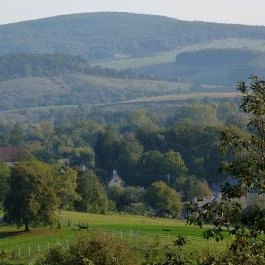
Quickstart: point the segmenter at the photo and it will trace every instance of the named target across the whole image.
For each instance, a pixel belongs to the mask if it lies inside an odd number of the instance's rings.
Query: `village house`
[[[111,179],[108,184],[108,188],[109,188],[116,185],[117,186],[125,187],[124,186],[125,184],[123,180],[119,175],[118,177],[117,170],[113,170],[113,173]]]
[[[18,147],[0,146],[0,161],[2,161],[8,165],[8,166],[12,166],[20,160],[24,152],[25,152],[24,148]]]

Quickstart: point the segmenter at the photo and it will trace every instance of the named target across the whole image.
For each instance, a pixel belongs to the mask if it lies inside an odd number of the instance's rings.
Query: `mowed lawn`
[[[15,257],[22,259],[30,259],[38,254],[45,252],[48,248],[58,244],[62,245],[66,247],[71,243],[78,234],[87,233],[88,235],[98,232],[108,240],[108,238],[114,238],[125,242],[132,246],[135,251],[137,256],[142,256],[146,247],[153,243],[157,237],[161,243],[161,247],[166,245],[173,241],[179,235],[183,235],[188,239],[187,250],[191,250],[199,254],[207,252],[217,252],[224,248],[227,244],[227,240],[220,243],[216,243],[210,239],[210,241],[202,239],[202,234],[203,230],[194,226],[187,226],[184,221],[159,218],[153,218],[140,216],[126,215],[100,215],[84,213],[68,212],[63,212],[59,219],[62,225],[62,229],[56,229],[57,224],[52,230],[48,227],[34,228],[28,233],[24,233],[22,228],[4,226],[0,226],[0,251],[3,250],[13,252]]]

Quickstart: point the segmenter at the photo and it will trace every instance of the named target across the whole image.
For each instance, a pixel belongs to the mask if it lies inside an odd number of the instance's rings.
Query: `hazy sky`
[[[265,0],[0,0],[0,24],[4,24],[14,22],[33,19],[64,14],[104,11],[122,11],[163,15],[173,17],[185,20],[193,20],[212,21],[228,23],[235,23],[255,25],[265,25]]]

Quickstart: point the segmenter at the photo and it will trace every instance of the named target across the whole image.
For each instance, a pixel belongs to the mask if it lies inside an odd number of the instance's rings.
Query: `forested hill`
[[[131,57],[149,55],[154,53],[173,50],[188,45],[199,43],[210,42],[216,40],[231,38],[237,38],[265,40],[265,27],[236,25],[223,24],[200,22],[189,22],[161,16],[133,14],[129,13],[88,13],[84,14],[66,15],[0,26],[0,54],[17,53],[63,53],[82,56],[91,60],[100,59]]]
[[[81,73],[84,74],[108,77],[119,78],[136,78],[139,76],[128,71],[117,71],[113,69],[103,68],[99,66],[93,66],[89,65],[85,59],[75,56],[63,54],[27,54],[16,54],[0,55],[0,80],[10,80],[18,78],[29,77],[48,77],[59,76],[65,74]],[[146,78],[143,75],[142,78]]]

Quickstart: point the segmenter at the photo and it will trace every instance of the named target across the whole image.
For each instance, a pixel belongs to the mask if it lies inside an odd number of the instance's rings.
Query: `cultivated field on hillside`
[[[178,82],[143,80],[132,80],[108,78],[86,75],[74,74],[49,78],[23,78],[0,82],[0,91],[1,95],[0,102],[0,110],[24,109],[26,108],[62,105],[97,104],[103,104],[129,100],[140,98],[157,96],[170,95],[185,93],[189,93],[196,89],[192,83]],[[225,87],[212,85],[213,86],[200,85],[199,92],[218,91],[224,91]]]

